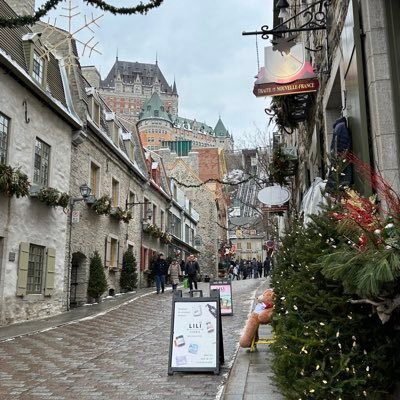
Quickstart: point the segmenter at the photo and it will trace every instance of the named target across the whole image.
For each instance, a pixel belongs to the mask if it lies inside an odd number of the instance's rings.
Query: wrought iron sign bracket
[[[262,26],[260,31],[246,32],[242,32],[242,36],[253,35],[261,35],[262,39],[268,39],[270,35],[278,37],[286,33],[297,33],[309,31],[326,30],[327,28],[327,12],[330,4],[330,0],[320,0],[310,4],[293,16],[280,24],[271,29],[266,25]],[[302,18],[303,22],[298,26],[291,29],[288,28],[288,23],[293,22],[295,23]],[[287,39],[293,40],[296,37],[292,37]]]

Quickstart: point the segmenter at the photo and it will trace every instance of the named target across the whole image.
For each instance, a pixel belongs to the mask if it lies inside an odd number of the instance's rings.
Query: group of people
[[[157,294],[164,293],[166,281],[168,276],[173,289],[171,290],[176,291],[177,287],[182,276],[186,276],[188,279],[188,285],[190,290],[197,289],[198,277],[200,273],[200,268],[196,257],[192,254],[187,258],[186,263],[182,258],[180,261],[178,257],[174,257],[169,265],[163,253],[159,253],[155,260],[153,262],[151,266],[152,273],[155,281]]]
[[[231,261],[228,270],[228,275],[231,280],[238,279],[236,280],[243,279],[252,278],[267,277],[270,273],[272,266],[272,257],[267,256],[263,262],[254,258],[251,260],[242,260]]]

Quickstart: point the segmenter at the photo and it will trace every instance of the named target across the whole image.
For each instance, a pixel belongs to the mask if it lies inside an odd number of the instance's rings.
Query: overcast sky
[[[205,122],[214,128],[220,116],[237,143],[243,145],[243,137],[254,137],[257,130],[266,131],[268,120],[264,110],[270,100],[255,97],[252,92],[257,68],[256,36],[242,36],[242,31],[256,31],[266,24],[271,27],[272,15],[272,0],[164,0],[163,4],[157,9],[150,11],[147,15],[121,16],[106,14],[99,20],[99,27],[95,27],[93,43],[100,42],[96,48],[101,51],[101,55],[93,53],[90,58],[85,56],[81,58],[81,65],[96,65],[104,79],[114,63],[118,51],[119,60],[146,63],[154,63],[157,57],[159,66],[168,82],[172,84],[175,78],[179,96],[179,116]],[[92,11],[95,17],[101,15],[101,11],[94,8],[89,10],[84,8],[82,0],[73,0],[72,4],[79,7],[83,14],[72,19],[72,31],[84,25],[83,15],[90,17]],[[66,19],[59,16],[63,11],[59,7],[56,13],[52,13],[50,22],[54,24],[54,18],[57,14],[57,25],[65,28]],[[114,6],[137,4],[137,0],[106,0]],[[260,63],[263,63],[263,48],[271,43],[258,37]],[[89,38],[81,32],[77,36],[83,40]],[[45,2],[36,0],[36,8]],[[69,2],[65,1],[61,5],[65,7]]]

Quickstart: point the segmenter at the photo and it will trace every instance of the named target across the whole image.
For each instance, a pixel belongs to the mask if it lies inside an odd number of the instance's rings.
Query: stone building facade
[[[328,21],[335,21],[335,25],[328,23],[326,31],[315,31],[301,34],[297,40],[304,42],[307,47],[316,48],[321,45],[322,51],[306,54],[307,59],[311,59],[320,83],[309,117],[305,122],[301,122],[293,136],[278,131],[285,146],[294,146],[298,152],[298,170],[292,181],[293,206],[299,210],[303,196],[316,177],[325,179],[329,168],[334,121],[344,117],[351,134],[351,150],[360,160],[381,173],[383,177],[397,192],[400,188],[399,169],[400,125],[397,111],[400,97],[398,64],[399,56],[397,41],[399,29],[395,21],[400,15],[400,8],[397,1],[348,0],[329,2],[327,10]],[[353,176],[355,188],[366,196],[374,190],[363,177],[354,172]],[[291,6],[290,10],[300,10],[301,2],[296,0],[297,8]],[[275,24],[282,22],[276,18]]]
[[[17,168],[28,177],[30,184],[30,196],[18,197],[2,190],[0,194],[0,325],[57,314],[64,309],[64,281],[68,215],[62,206],[53,207],[40,200],[38,193],[39,189],[53,188],[63,193],[69,193],[73,135],[82,129],[82,122],[76,115],[72,104],[68,101],[69,89],[65,71],[51,54],[48,60],[40,57],[44,49],[41,38],[25,26],[11,30],[0,28],[0,94],[0,165]],[[0,15],[10,17],[16,15],[5,2],[0,2]],[[25,6],[32,4],[26,1]]]

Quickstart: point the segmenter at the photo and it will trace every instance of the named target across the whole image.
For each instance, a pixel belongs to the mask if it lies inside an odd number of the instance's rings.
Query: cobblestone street
[[[129,399],[216,399],[220,397],[236,354],[239,338],[256,293],[269,285],[265,279],[250,279],[239,281],[233,281],[233,316],[222,317],[225,362],[219,375],[204,373],[176,373],[171,376],[167,375],[171,316],[171,291],[158,295],[153,292],[139,292],[138,296],[110,311],[40,332],[0,342],[0,396],[1,400],[24,399],[80,400],[121,398]],[[208,284],[203,283],[198,286],[206,297],[208,294]]]

